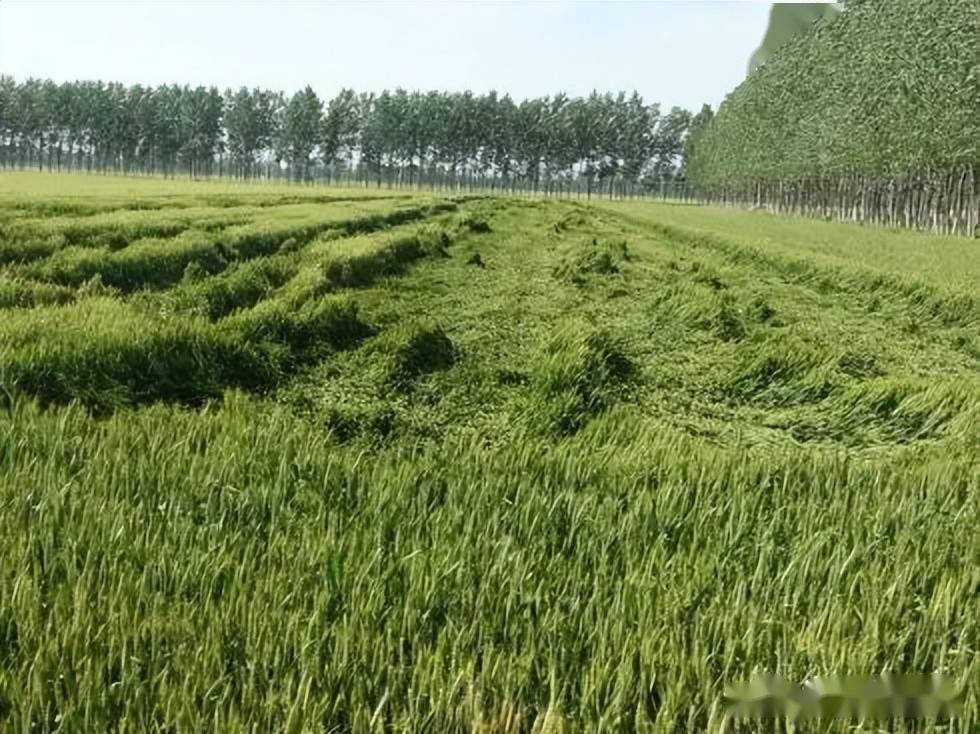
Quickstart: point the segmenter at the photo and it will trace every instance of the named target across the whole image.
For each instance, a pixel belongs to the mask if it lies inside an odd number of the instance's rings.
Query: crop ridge
[[[725,684],[761,667],[801,681],[814,670],[946,670],[958,683],[975,674],[973,538],[980,428],[979,342],[965,311],[948,322],[914,309],[888,278],[930,286],[930,296],[964,293],[963,245],[935,249],[933,269],[919,278],[923,236],[636,201],[601,203],[457,196],[301,204],[224,211],[252,222],[214,232],[151,240],[150,250],[177,263],[145,270],[130,285],[95,268],[63,285],[29,277],[31,267],[61,267],[81,252],[141,256],[141,240],[0,265],[0,730],[715,731]],[[853,281],[825,284],[855,245],[870,241],[878,250],[867,258],[855,247]],[[206,247],[224,236],[215,267],[191,257],[185,264],[182,242]],[[779,268],[795,258],[814,270],[789,278]],[[186,187],[188,203],[219,187],[167,182]],[[753,245],[772,262],[724,251]],[[966,701],[960,731],[978,719],[973,700]],[[101,176],[94,204],[118,194]],[[231,243],[255,235],[248,258]]]
[[[762,265],[795,282],[805,283],[820,289],[858,294],[873,297],[880,294],[900,296],[924,318],[945,324],[969,327],[980,322],[980,311],[975,297],[968,293],[944,292],[934,286],[911,279],[901,279],[882,273],[813,265],[801,259],[790,259],[767,254],[759,250],[747,248],[715,235],[690,231],[662,224],[646,225],[669,240],[680,244],[707,247],[724,253],[732,262],[749,265]]]

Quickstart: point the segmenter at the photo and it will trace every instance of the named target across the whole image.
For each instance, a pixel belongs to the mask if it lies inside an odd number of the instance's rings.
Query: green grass
[[[647,204],[474,199],[353,191],[24,174],[0,201],[0,249],[45,240],[53,229],[88,220],[86,239],[0,265],[0,728],[21,731],[633,732],[719,731],[724,685],[765,669],[799,681],[811,675],[941,670],[972,686],[977,679],[976,526],[980,493],[980,310],[969,278],[977,263],[975,243],[715,209]],[[980,719],[974,690],[961,718],[945,726],[861,723],[857,730],[972,731]],[[181,231],[150,231],[176,213]],[[830,723],[819,731],[854,731],[853,725]],[[114,231],[137,234],[107,243]]]
[[[597,205],[608,211],[620,213],[638,222],[682,229],[692,234],[720,235],[735,245],[792,261],[801,260],[828,271],[842,270],[850,274],[859,272],[872,278],[890,276],[901,281],[911,281],[940,288],[949,288],[974,294],[980,277],[980,264],[976,256],[976,242],[963,237],[945,236],[924,237],[917,232],[817,221],[812,219],[722,208],[663,204],[645,204],[639,207],[629,203],[597,201]]]

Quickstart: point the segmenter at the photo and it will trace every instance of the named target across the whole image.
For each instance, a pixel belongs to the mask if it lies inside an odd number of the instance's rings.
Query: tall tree
[[[680,174],[682,178],[687,178],[688,173],[691,163],[695,156],[698,142],[707,129],[714,117],[714,112],[710,105],[704,104],[699,112],[691,118],[684,144],[681,162],[681,169]]]
[[[323,120],[320,141],[321,158],[330,171],[339,162],[349,167],[352,163],[355,151],[358,145],[359,135],[362,122],[362,110],[359,97],[353,89],[343,89],[329,101]]]
[[[279,147],[294,179],[298,181],[310,179],[310,168],[316,148],[321,137],[323,106],[321,101],[311,87],[307,86],[293,95],[285,107],[279,143]]]
[[[674,106],[669,113],[661,118],[654,134],[652,144],[653,159],[650,173],[655,185],[663,186],[665,183],[673,180],[678,171],[684,149],[685,140],[692,116],[688,110]]]
[[[222,148],[222,128],[223,100],[217,89],[213,88],[198,87],[193,89],[183,88],[180,97],[180,119],[181,141],[180,156],[184,160],[187,171],[190,176],[205,174],[210,175],[214,157]]]
[[[15,81],[11,76],[0,75],[0,165],[6,168],[10,162],[10,157],[14,142],[15,131],[14,116],[18,103],[16,96],[18,89]]]
[[[268,149],[272,144],[276,130],[276,121],[280,100],[279,95],[264,90],[241,87],[237,92],[226,91],[225,96],[224,124],[227,136],[227,148],[237,167],[237,175],[251,177],[254,173],[254,166],[261,152]]]

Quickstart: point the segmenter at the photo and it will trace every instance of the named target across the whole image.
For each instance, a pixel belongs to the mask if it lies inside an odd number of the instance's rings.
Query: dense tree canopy
[[[749,72],[753,71],[763,64],[786,43],[801,33],[806,32],[815,21],[822,18],[833,18],[840,10],[834,3],[784,3],[773,3],[766,33],[760,46],[753,54],[749,63]]]
[[[729,96],[711,123],[692,137],[691,175],[707,197],[752,203],[772,208],[952,231],[975,231],[979,193],[975,175],[980,159],[980,81],[977,58],[980,21],[976,0],[849,0],[841,13],[819,20],[810,31],[788,42]]]
[[[57,83],[32,79],[20,82],[0,76],[0,165],[197,175],[282,176],[300,180],[343,178],[391,184],[456,186],[465,185],[620,195],[677,186],[683,179],[682,159],[692,113],[677,107],[662,115],[659,104],[648,104],[638,95],[593,93],[580,99],[561,94],[517,102],[507,95],[397,90],[363,95],[347,88],[325,101],[309,86],[290,96],[262,89],[218,90],[167,85],[154,88],[97,82]]]

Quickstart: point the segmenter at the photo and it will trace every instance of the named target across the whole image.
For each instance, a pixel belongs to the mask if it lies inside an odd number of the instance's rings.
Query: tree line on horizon
[[[220,91],[216,87],[168,85],[154,87],[86,81],[60,83],[32,78],[21,82],[0,76],[0,167],[175,175],[283,178],[298,181],[344,181],[407,186],[474,186],[562,193],[571,191],[626,195],[675,185],[685,179],[687,140],[714,114],[707,104],[696,114],[677,106],[663,113],[659,104],[647,104],[639,94],[593,93],[583,98],[560,94],[515,102],[509,95],[405,90],[359,93],[347,88],[325,100],[308,86],[292,95],[257,88]]]
[[[698,112],[646,103],[638,94],[551,95],[516,102],[507,94],[397,90],[360,94],[348,88],[325,100],[308,86],[292,95],[261,89],[219,90],[213,87],[123,85],[118,83],[0,79],[0,166],[199,176],[225,176],[445,188],[476,187],[510,191],[619,196],[656,193],[781,212],[974,235],[980,222],[980,74],[975,60],[980,21],[974,0],[850,0],[780,46],[774,41],[746,80],[728,95],[716,113],[706,104]]]

